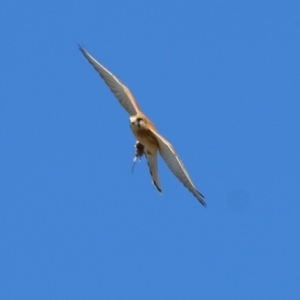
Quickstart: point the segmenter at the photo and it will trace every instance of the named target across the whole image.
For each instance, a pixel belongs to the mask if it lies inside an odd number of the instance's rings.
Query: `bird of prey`
[[[115,76],[91,56],[86,50],[79,46],[80,50],[89,62],[96,70],[116,97],[120,103],[130,115],[130,126],[133,133],[137,140],[135,146],[136,150],[135,154],[134,163],[144,155],[147,159],[149,168],[153,183],[159,192],[162,191],[158,175],[157,162],[157,154],[159,153],[169,168],[173,173],[184,185],[199,201],[204,206],[206,206],[203,195],[198,191],[192,182],[185,168],[178,155],[171,144],[163,137],[158,133],[150,119],[144,115],[129,89]]]

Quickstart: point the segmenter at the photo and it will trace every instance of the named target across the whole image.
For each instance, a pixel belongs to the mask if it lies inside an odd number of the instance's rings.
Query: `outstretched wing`
[[[86,50],[79,46],[80,50],[90,63],[96,70],[100,75],[119,101],[120,103],[126,110],[130,115],[130,116],[135,115],[141,111],[136,101],[128,88],[115,76],[105,68],[90,55]]]
[[[151,130],[154,135],[156,136],[159,146],[159,152],[165,162],[169,168],[173,173],[184,185],[199,201],[202,205],[206,206],[206,204],[204,200],[204,196],[198,191],[192,182],[185,168],[178,155],[169,142],[155,131],[156,130]]]

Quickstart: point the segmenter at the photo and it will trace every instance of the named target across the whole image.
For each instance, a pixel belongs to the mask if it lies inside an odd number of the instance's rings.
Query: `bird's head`
[[[140,129],[144,129],[146,124],[146,123],[145,119],[141,116],[131,116],[130,119],[130,126],[133,127]]]

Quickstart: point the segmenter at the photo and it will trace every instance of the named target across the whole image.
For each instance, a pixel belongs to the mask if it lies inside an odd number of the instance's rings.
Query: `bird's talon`
[[[134,168],[134,167],[137,161],[141,161],[141,159],[144,154],[144,146],[140,143],[137,141],[134,146],[136,150],[135,153],[134,160],[133,158],[132,172],[133,174]]]

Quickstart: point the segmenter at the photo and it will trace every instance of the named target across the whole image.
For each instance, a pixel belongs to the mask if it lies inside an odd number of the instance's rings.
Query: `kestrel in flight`
[[[140,108],[130,91],[121,81],[98,62],[84,49],[79,45],[80,50],[89,62],[96,70],[125,109],[130,114],[130,126],[133,133],[137,139],[135,146],[136,150],[134,161],[135,163],[137,159],[140,159],[144,154],[147,160],[153,183],[159,192],[162,191],[158,176],[157,161],[157,154],[159,153],[169,168],[173,173],[184,185],[199,201],[202,205],[206,206],[203,195],[198,191],[192,182],[182,162],[171,144],[157,132],[152,122],[142,113]]]

